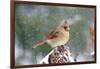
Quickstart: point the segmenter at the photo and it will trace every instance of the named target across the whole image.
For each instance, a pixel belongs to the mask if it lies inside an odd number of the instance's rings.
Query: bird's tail
[[[45,40],[42,40],[38,41],[34,46],[33,44],[32,48],[35,48],[45,43],[47,41]]]

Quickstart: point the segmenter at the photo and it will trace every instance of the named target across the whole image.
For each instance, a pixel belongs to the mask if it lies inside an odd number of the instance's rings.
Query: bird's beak
[[[69,29],[71,28],[67,28],[67,31],[71,30]]]
[[[71,29],[68,27],[64,27],[65,30],[68,31]]]

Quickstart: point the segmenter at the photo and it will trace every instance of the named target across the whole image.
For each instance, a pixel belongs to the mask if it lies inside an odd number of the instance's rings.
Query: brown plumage
[[[53,48],[57,46],[64,45],[68,42],[69,38],[69,25],[67,21],[66,20],[62,23],[60,23],[62,24],[57,27],[56,28],[56,29],[48,34],[45,39],[42,40],[37,42],[34,46],[33,44],[33,48],[37,48],[36,47],[41,45],[45,43],[47,43]]]

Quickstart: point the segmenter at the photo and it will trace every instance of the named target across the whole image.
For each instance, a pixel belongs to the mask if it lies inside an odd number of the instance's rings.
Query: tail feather
[[[45,43],[46,41],[47,40],[42,40],[40,41],[38,41],[34,46],[33,44],[32,48],[35,48]]]

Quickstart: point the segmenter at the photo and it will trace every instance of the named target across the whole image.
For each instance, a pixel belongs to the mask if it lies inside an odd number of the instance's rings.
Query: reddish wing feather
[[[57,37],[56,33],[53,31],[49,33],[47,37],[48,39],[52,39],[56,37]]]

